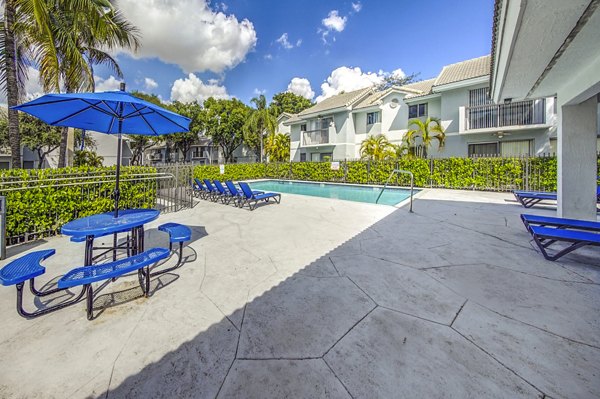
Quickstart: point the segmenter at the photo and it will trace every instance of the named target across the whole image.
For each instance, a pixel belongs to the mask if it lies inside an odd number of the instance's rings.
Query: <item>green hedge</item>
[[[13,169],[0,171],[0,196],[7,196],[7,213],[6,230],[11,244],[21,241],[53,234],[65,223],[76,218],[109,211],[115,208],[112,194],[115,186],[114,179],[115,167],[99,168],[82,167],[70,168],[33,170]],[[151,208],[155,205],[156,195],[156,186],[154,180],[123,182],[137,173],[145,174],[157,172],[154,168],[140,167],[121,167],[120,202],[120,209],[139,208]],[[94,183],[82,184],[86,182]]]
[[[384,184],[394,168],[413,172],[416,187],[443,187],[447,188],[504,191],[523,189],[539,191],[556,191],[557,165],[555,157],[533,157],[531,158],[466,158],[420,159],[403,158],[395,161],[340,161],[340,170],[331,170],[331,162],[304,162],[256,164],[229,164],[225,166],[225,175],[220,175],[218,166],[196,166],[194,170],[195,177],[212,179],[235,180],[269,178],[280,178],[311,181],[338,182],[366,184]],[[410,177],[403,174],[393,178],[390,184],[409,185]]]

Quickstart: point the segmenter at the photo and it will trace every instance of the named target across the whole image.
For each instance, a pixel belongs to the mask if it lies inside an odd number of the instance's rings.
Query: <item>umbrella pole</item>
[[[119,189],[120,171],[121,162],[122,154],[122,136],[120,132],[118,135],[117,162],[116,163],[116,182],[114,194],[115,200],[115,218],[119,217],[118,216],[119,205],[120,193]],[[121,129],[122,121],[119,121],[119,132]]]

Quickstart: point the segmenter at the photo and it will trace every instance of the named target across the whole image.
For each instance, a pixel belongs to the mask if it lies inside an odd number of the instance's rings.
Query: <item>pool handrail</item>
[[[389,176],[387,180],[377,198],[375,203],[377,204],[384,191],[387,187],[390,181],[394,174],[401,173],[407,174],[410,175],[411,180],[410,187],[410,203],[409,212],[413,214],[413,202],[414,180],[414,175],[411,171],[396,169],[394,169]]]

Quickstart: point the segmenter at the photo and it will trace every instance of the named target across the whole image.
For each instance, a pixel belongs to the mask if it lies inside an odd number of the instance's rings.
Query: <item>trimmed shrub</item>
[[[81,217],[114,210],[113,192],[115,187],[114,176],[115,167],[97,168],[80,167],[71,168],[31,170],[13,169],[0,171],[0,196],[5,196],[7,201],[7,218],[6,222],[7,236],[14,238],[12,244],[24,239],[38,238],[56,233],[64,223]],[[121,167],[120,204],[121,209],[154,207],[156,199],[156,187],[153,180],[139,181],[125,181],[137,174],[144,174],[157,172],[154,168],[142,167]],[[34,233],[36,237],[25,237]],[[85,182],[92,182],[89,184],[81,184]]]

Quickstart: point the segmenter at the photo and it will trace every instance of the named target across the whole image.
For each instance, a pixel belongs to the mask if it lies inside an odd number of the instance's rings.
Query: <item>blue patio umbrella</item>
[[[117,164],[115,192],[115,217],[118,216],[120,167],[122,155],[122,134],[148,135],[153,136],[189,131],[190,119],[138,98],[126,92],[122,83],[121,91],[115,91],[92,93],[81,93],[47,94],[41,97],[13,108],[35,116],[50,125],[77,128],[118,135]]]

